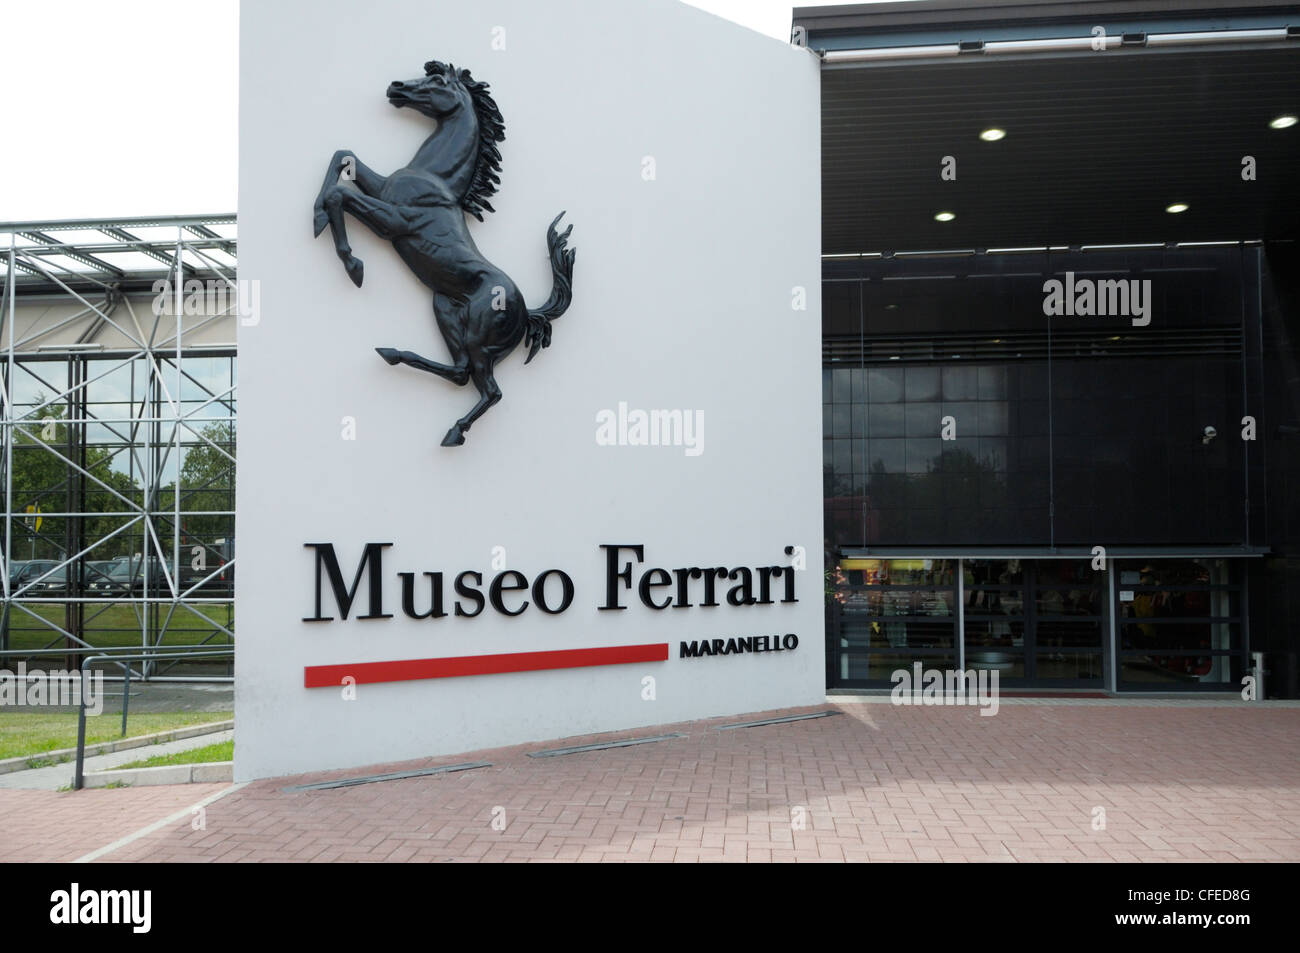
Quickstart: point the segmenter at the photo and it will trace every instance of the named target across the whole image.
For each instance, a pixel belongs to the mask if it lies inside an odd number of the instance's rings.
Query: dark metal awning
[[[1091,559],[1095,555],[1091,547],[994,546],[934,547],[900,546],[882,546],[878,547],[850,547],[839,550],[840,558],[859,559],[954,559],[959,558],[982,559]],[[1105,546],[1105,558],[1129,559],[1263,557],[1272,551],[1265,547],[1210,545],[1196,546]]]
[[[981,3],[925,0],[918,2],[796,9],[795,24],[806,28],[809,47],[822,53],[822,193],[824,254],[1118,244],[1297,239],[1300,235],[1300,125],[1271,127],[1279,117],[1300,114],[1300,3],[1185,0],[1074,3],[1028,0]],[[1095,26],[1105,30],[1105,50],[1091,49]],[[951,157],[956,179],[941,179],[944,157]],[[982,131],[1004,129],[1004,138],[983,142]]]

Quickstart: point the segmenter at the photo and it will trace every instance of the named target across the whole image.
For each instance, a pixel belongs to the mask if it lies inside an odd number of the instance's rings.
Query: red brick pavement
[[[973,707],[904,707],[874,703],[839,705],[840,717],[721,732],[722,719],[567,741],[572,744],[683,730],[688,736],[660,743],[551,758],[526,758],[538,745],[483,751],[456,757],[252,783],[206,807],[206,830],[194,831],[188,817],[105,855],[107,861],[714,861],[1189,861],[1300,860],[1300,709],[1263,706],[1230,708],[1003,704],[996,717],[981,717]],[[212,792],[208,785],[166,790],[166,795],[126,789],[65,794],[0,791],[0,858],[66,857],[76,849],[65,840],[41,855],[37,835],[10,842],[14,832],[87,825],[97,814],[104,817],[104,844],[149,812],[145,798],[157,798],[155,820]],[[493,761],[492,768],[324,791],[285,793],[288,784],[471,760]],[[1105,809],[1105,829],[1093,829],[1097,808]]]
[[[0,862],[70,861],[111,843],[195,803],[227,786],[223,784],[185,785],[61,792],[34,790],[0,790]]]

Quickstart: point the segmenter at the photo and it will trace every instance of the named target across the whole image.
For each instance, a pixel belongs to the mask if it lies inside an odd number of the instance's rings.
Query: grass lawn
[[[199,763],[232,761],[233,757],[234,740],[225,741],[168,755],[161,755],[121,765],[114,769],[155,767]]]
[[[46,752],[76,746],[77,718],[76,713],[8,712],[0,713],[0,759],[33,755],[35,760],[41,760],[38,756]],[[128,738],[215,721],[231,720],[233,712],[184,712],[156,713],[142,712],[128,717]],[[121,714],[102,714],[86,718],[86,745],[120,739]]]
[[[138,645],[141,641],[142,621],[138,605],[122,602],[107,604],[87,604],[85,608],[85,627],[82,637],[93,646],[122,645]],[[211,637],[209,645],[226,645],[231,642],[228,636],[204,622],[200,615],[178,606],[173,614],[163,641],[163,645],[196,645]],[[41,648],[52,643],[52,647],[63,647],[64,636],[21,610],[15,609],[10,613],[9,636],[9,649]],[[233,607],[229,604],[201,604],[192,606],[198,613],[233,630]],[[64,605],[25,603],[26,607],[44,619],[62,627],[66,626]],[[166,617],[169,606],[163,605],[159,610],[158,619],[160,624]]]

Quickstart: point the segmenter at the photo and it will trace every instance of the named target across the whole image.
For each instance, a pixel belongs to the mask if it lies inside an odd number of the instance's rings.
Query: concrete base
[[[195,783],[229,782],[233,780],[233,762],[228,761],[130,769],[122,769],[89,773],[84,778],[85,788],[103,788],[111,785],[136,787],[143,786]]]

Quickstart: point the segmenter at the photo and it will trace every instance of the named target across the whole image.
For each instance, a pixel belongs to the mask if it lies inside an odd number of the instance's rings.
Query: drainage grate
[[[559,756],[590,751],[624,747],[657,742],[678,738],[687,737],[682,732],[664,735],[569,747],[543,750],[534,752],[528,752],[527,755],[534,758]]]
[[[729,724],[718,726],[716,730],[725,730],[756,727],[805,720],[815,719],[842,714],[834,709],[818,712],[749,722]]]
[[[492,766],[491,762],[476,762],[449,765],[412,771],[357,777],[286,787],[281,790],[287,792],[340,788],[370,783],[395,780],[468,770]]]

